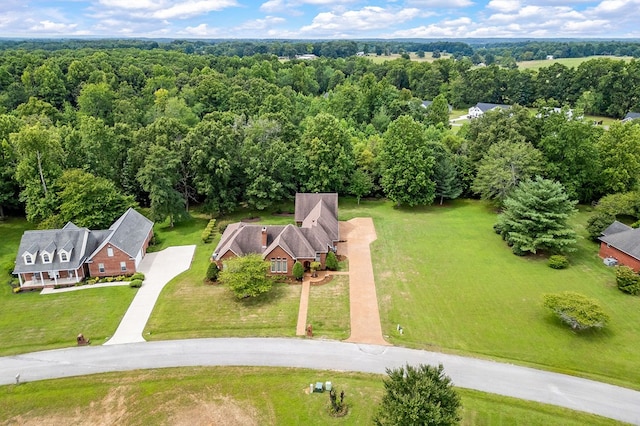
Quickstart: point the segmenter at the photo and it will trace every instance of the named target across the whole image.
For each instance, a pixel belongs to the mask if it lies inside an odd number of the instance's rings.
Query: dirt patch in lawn
[[[167,424],[182,426],[215,425],[248,426],[262,424],[259,414],[255,408],[247,404],[242,404],[229,397],[221,397],[213,399],[203,399],[193,394],[189,394],[187,400],[181,397],[158,403],[156,409],[152,413],[146,412],[148,408],[139,406],[126,398],[129,393],[128,387],[122,386],[111,389],[102,400],[93,402],[86,408],[77,408],[68,414],[50,413],[44,415],[32,416],[25,414],[6,419],[6,424],[16,424],[28,426],[87,425],[107,425],[136,423],[150,415],[166,416]]]

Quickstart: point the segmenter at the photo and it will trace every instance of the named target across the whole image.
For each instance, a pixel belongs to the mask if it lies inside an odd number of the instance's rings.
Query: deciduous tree
[[[263,260],[261,254],[251,254],[243,256],[237,257],[225,260],[223,268],[219,275],[219,280],[233,291],[237,298],[255,297],[266,292],[270,291],[273,285],[273,278],[267,275],[269,267],[269,263]]]
[[[595,328],[603,328],[609,319],[608,314],[602,309],[597,300],[589,298],[581,294],[574,292],[566,291],[564,292],[544,295],[544,306],[553,311],[557,317],[567,324],[573,329],[579,331]]]

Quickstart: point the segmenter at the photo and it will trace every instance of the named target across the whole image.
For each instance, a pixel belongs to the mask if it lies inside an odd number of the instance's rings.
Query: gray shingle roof
[[[616,220],[603,231],[602,231],[601,235],[605,236],[614,234],[627,231],[634,229],[633,228]]]
[[[212,260],[219,260],[230,251],[239,256],[251,253],[261,253],[265,257],[277,247],[281,248],[295,259],[304,258],[315,258],[317,253],[327,253],[339,239],[339,228],[337,216],[338,194],[330,193],[317,194],[296,194],[296,222],[301,222],[301,228],[292,225],[278,226],[252,225],[241,223],[230,224],[225,230],[212,256]],[[267,233],[267,248],[262,247],[262,236],[263,228]]]
[[[111,244],[118,248],[134,259],[141,249],[153,226],[153,222],[132,208],[129,208],[120,218],[113,223],[109,229],[109,235],[105,238],[100,243],[89,257],[90,259],[107,243]]]
[[[22,237],[16,258],[14,274],[30,272],[39,272],[57,270],[69,270],[76,269],[81,266],[86,257],[88,236],[91,231],[85,228],[81,229],[76,227],[76,229],[42,230],[37,230],[25,231]],[[64,248],[66,252],[71,251],[70,257],[68,262],[61,262],[56,246]],[[52,254],[51,263],[43,263],[41,255],[42,251],[48,251]],[[25,264],[23,255],[28,252],[35,256],[33,264]]]
[[[622,121],[628,121],[638,119],[640,119],[640,113],[636,112],[628,112]]]
[[[478,108],[482,111],[485,112],[497,108],[504,109],[508,109],[512,107],[509,105],[502,104],[484,103],[478,103],[474,106]]]
[[[332,214],[337,218],[338,214],[338,193],[296,193],[295,200],[295,222],[302,222],[309,214],[312,210],[320,201],[324,201]]]
[[[625,231],[599,237],[601,241],[618,250],[640,260],[640,229],[632,229]]]

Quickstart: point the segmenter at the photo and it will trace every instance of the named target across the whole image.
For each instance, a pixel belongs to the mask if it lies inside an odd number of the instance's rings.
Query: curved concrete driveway
[[[352,371],[383,374],[387,367],[424,363],[435,364],[442,363],[456,386],[551,404],[591,413],[635,424],[640,424],[640,392],[580,378],[518,366],[477,359],[390,346],[368,345],[329,341],[276,338],[224,338],[163,341],[107,346],[79,347],[40,352],[0,358],[0,384],[13,384],[18,372],[23,382],[62,377],[66,377],[114,371],[185,366],[270,366]]]
[[[177,275],[189,269],[195,250],[196,245],[169,247],[159,252],[147,253],[137,269],[145,274],[145,280],[143,286],[139,289],[114,334],[104,345],[112,345],[145,341],[142,335],[143,330],[151,314],[157,300],[164,286]]]

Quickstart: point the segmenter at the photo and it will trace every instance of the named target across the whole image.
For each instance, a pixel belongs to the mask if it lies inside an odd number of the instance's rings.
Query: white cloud
[[[496,10],[500,12],[514,12],[518,10],[521,6],[520,1],[516,0],[491,0],[487,5],[488,8]]]
[[[300,31],[304,33],[314,33],[319,34],[334,33],[339,32],[343,34],[346,29],[350,32],[357,31],[368,31],[387,27],[413,19],[417,17],[422,13],[418,8],[410,8],[400,9],[390,8],[386,9],[381,7],[373,6],[367,6],[359,10],[352,10],[340,13],[336,12],[326,12],[320,13],[315,17],[310,25],[302,27]]]
[[[412,5],[416,5],[424,7],[441,8],[461,8],[471,6],[475,4],[470,0],[409,0],[408,3]]]
[[[180,2],[167,8],[163,8],[152,13],[152,17],[159,19],[185,18],[208,13],[214,11],[219,11],[229,7],[236,6],[237,4],[235,0],[218,0],[216,1],[204,0],[198,1],[190,1]]]
[[[285,5],[283,1],[284,0],[268,0],[268,1],[264,3],[260,6],[260,10],[267,13],[278,12],[282,11],[286,6]]]
[[[77,26],[77,24],[72,24],[56,23],[48,20],[44,20],[37,23],[29,28],[30,31],[48,33],[68,33],[74,30]]]
[[[128,9],[157,9],[160,4],[161,6],[164,2],[160,1],[146,0],[99,0],[100,4],[109,8]]]
[[[272,16],[267,16],[263,19],[257,19],[248,21],[235,28],[237,30],[263,30],[283,23],[287,21],[284,18]]]

